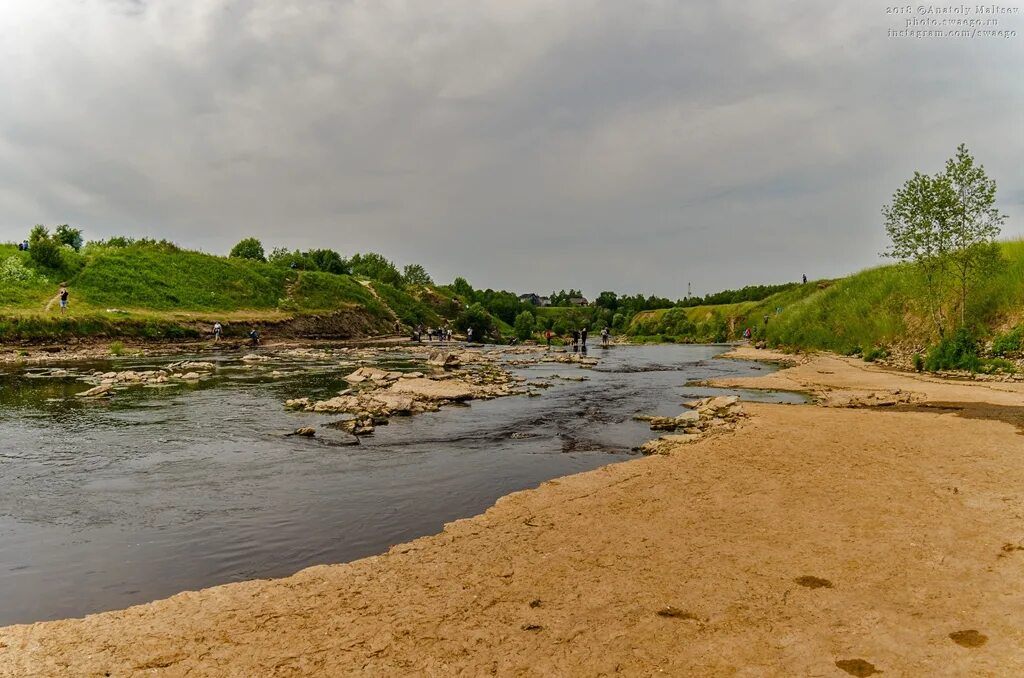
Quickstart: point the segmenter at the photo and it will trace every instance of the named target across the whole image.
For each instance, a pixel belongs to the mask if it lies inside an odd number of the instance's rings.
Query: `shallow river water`
[[[318,426],[337,417],[285,411],[284,399],[303,396],[329,397],[344,386],[337,363],[277,360],[275,378],[240,363],[240,353],[218,356],[215,377],[195,385],[156,389],[138,387],[97,403],[68,396],[87,387],[75,375],[95,370],[150,369],[172,359],[119,359],[115,362],[63,365],[72,372],[66,377],[42,376],[49,368],[0,368],[0,625],[76,616],[157,599],[180,591],[253,578],[285,576],[313,564],[341,562],[381,552],[391,545],[440,530],[445,522],[479,513],[501,496],[551,478],[633,458],[632,448],[655,436],[634,414],[678,414],[683,399],[728,391],[684,386],[691,379],[764,373],[766,366],[714,358],[724,347],[668,345],[591,349],[602,361],[593,369],[546,363],[515,368],[530,380],[560,375],[587,376],[583,382],[554,379],[540,397],[512,396],[410,417],[396,417],[357,446],[339,447],[314,439],[282,436],[300,425]],[[745,399],[796,401],[793,395],[742,392]],[[391,366],[401,367],[401,356],[391,353]]]

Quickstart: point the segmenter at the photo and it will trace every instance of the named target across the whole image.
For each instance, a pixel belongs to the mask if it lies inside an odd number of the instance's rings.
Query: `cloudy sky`
[[[963,141],[997,181],[1008,235],[1024,236],[1024,12],[1019,1],[1002,5],[1018,14],[919,15],[917,7],[943,9],[950,5],[911,5],[912,18],[997,18],[986,30],[1016,31],[1016,37],[914,38],[889,36],[907,23],[877,2],[628,0],[0,0],[0,241],[21,238],[33,223],[72,223],[94,238],[123,234],[171,239],[185,246],[222,253],[241,237],[255,235],[269,247],[331,247],[343,253],[377,250],[400,263],[422,262],[440,283],[462,274],[476,286],[545,292],[564,287],[681,296],[692,281],[694,294],[752,283],[844,274],[875,264],[885,244],[879,209],[914,170],[936,171]]]

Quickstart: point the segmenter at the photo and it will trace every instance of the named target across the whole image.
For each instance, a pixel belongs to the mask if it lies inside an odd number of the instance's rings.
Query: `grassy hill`
[[[843,353],[853,353],[873,347],[899,345],[925,347],[938,339],[933,323],[921,302],[923,291],[919,277],[911,266],[892,265],[870,269],[842,279],[799,302],[789,306],[776,322],[769,325],[767,336],[769,343],[786,346],[828,349]],[[1000,243],[1004,260],[1003,267],[978,285],[968,306],[967,326],[982,339],[993,339],[1020,324],[1024,318],[1024,240]]]
[[[740,338],[745,327],[752,327],[756,339],[764,339],[768,344],[796,349],[824,349],[846,354],[876,355],[892,348],[924,353],[940,339],[923,303],[923,287],[919,276],[910,265],[896,264],[869,269],[842,279],[811,282],[770,296],[759,302],[662,309],[635,314],[626,333],[638,341],[714,342]],[[1024,240],[1000,243],[1004,261],[1000,269],[978,284],[969,307],[967,325],[971,334],[986,344],[996,343],[995,356],[1020,357],[1024,319]]]
[[[776,293],[760,301],[748,301],[729,304],[707,305],[643,311],[635,315],[627,329],[626,334],[640,341],[670,341],[707,343],[722,342],[740,338],[745,328],[750,326],[755,333],[763,330],[763,317],[768,314],[770,326],[773,319],[781,316],[777,309],[783,310],[798,302],[814,296],[822,286],[830,285],[830,281],[817,281]]]
[[[298,318],[308,319],[303,325],[312,333],[355,335],[389,330],[397,317],[405,324],[441,324],[441,312],[450,312],[458,306],[438,301],[430,290],[401,290],[385,284],[351,276],[311,271],[300,271],[252,260],[216,256],[157,243],[146,243],[120,247],[89,245],[80,253],[64,250],[61,270],[38,267],[14,245],[0,245],[0,340],[23,340],[94,335],[164,338],[203,336],[214,321],[224,322],[226,334],[244,335],[251,324],[284,326]],[[52,302],[60,283],[67,282],[71,296],[69,312],[61,317]],[[319,330],[307,321],[313,316],[336,316],[333,323],[322,324]],[[340,321],[342,315],[351,316],[351,327]]]

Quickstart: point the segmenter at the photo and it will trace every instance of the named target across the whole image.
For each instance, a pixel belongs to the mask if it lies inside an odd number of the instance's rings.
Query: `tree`
[[[528,311],[524,311],[515,317],[514,330],[517,338],[522,341],[532,337],[534,329],[535,321],[533,314]]]
[[[296,250],[292,251],[285,247],[275,247],[271,252],[267,258],[268,262],[276,266],[301,270],[305,270],[307,267],[306,257],[300,251]]]
[[[353,274],[362,276],[398,287],[402,287],[404,282],[401,274],[393,263],[380,254],[370,252],[366,254],[355,254],[349,261],[350,269]]]
[[[327,273],[338,274],[347,274],[349,270],[348,262],[345,261],[338,252],[330,249],[315,249],[307,251],[304,256],[308,259],[313,269]]]
[[[80,229],[72,228],[69,225],[65,224],[56,227],[54,236],[61,244],[69,246],[77,252],[81,250],[83,243],[82,231]]]
[[[29,250],[30,258],[39,265],[59,270],[62,266],[62,260],[60,251],[61,243],[55,236],[51,236],[46,226],[36,224],[30,232],[29,242],[30,246]]]
[[[456,277],[451,286],[452,291],[471,303],[474,299],[475,294],[474,290],[468,281],[462,277]]]
[[[977,165],[964,144],[959,144],[955,158],[947,159],[945,175],[955,197],[949,229],[950,235],[950,264],[959,288],[960,326],[965,324],[968,294],[975,281],[980,279],[1000,261],[1000,253],[994,241],[1007,217],[995,207],[996,182],[986,176],[983,165]]]
[[[258,239],[251,237],[239,241],[232,249],[229,256],[235,258],[240,258],[259,261],[266,261],[263,245]]]
[[[599,307],[614,311],[618,308],[618,296],[615,292],[607,291],[603,291],[598,296],[594,303]]]
[[[418,286],[433,285],[433,281],[431,277],[423,266],[419,264],[409,264],[404,267],[403,274],[403,278],[406,285],[414,285]]]
[[[465,309],[456,321],[456,326],[464,331],[470,328],[473,330],[473,338],[478,341],[482,340],[495,332],[495,324],[493,319],[483,306],[478,303],[473,303]]]
[[[883,207],[882,211],[891,244],[885,255],[899,260],[912,262],[920,272],[924,283],[926,302],[940,337],[946,336],[948,322],[945,304],[952,288],[957,290],[960,324],[965,323],[969,292],[974,283],[1000,260],[995,240],[1006,217],[994,207],[996,183],[987,177],[982,166],[977,166],[965,146],[960,144],[956,157],[947,161],[945,171],[931,176],[917,172],[893,195],[892,203]]]

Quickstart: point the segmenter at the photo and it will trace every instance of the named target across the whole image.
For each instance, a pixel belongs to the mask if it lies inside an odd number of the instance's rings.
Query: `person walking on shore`
[[[575,329],[574,328],[572,338],[572,347],[574,352],[578,350],[580,338],[580,334],[579,330]]]
[[[548,329],[549,330],[546,330],[544,334],[546,341],[548,349],[550,349],[551,345],[551,342],[553,334],[552,330]]]
[[[251,345],[255,347],[259,345],[260,341],[259,333],[256,328],[252,328],[249,333],[249,337],[251,342]]]
[[[214,341],[219,342],[221,338],[222,334],[222,324],[218,321],[214,323],[213,328]]]
[[[586,348],[586,344],[588,333],[586,326],[581,330],[580,335],[581,347],[585,352]]]
[[[60,310],[60,313],[63,315],[67,309],[69,297],[69,292],[67,288],[66,284],[61,284],[58,294]]]
[[[610,331],[607,326],[602,329],[602,342],[603,346],[607,347],[609,343],[610,337]]]
[[[467,338],[467,343],[471,343],[473,340],[473,328],[468,326],[466,334]]]

